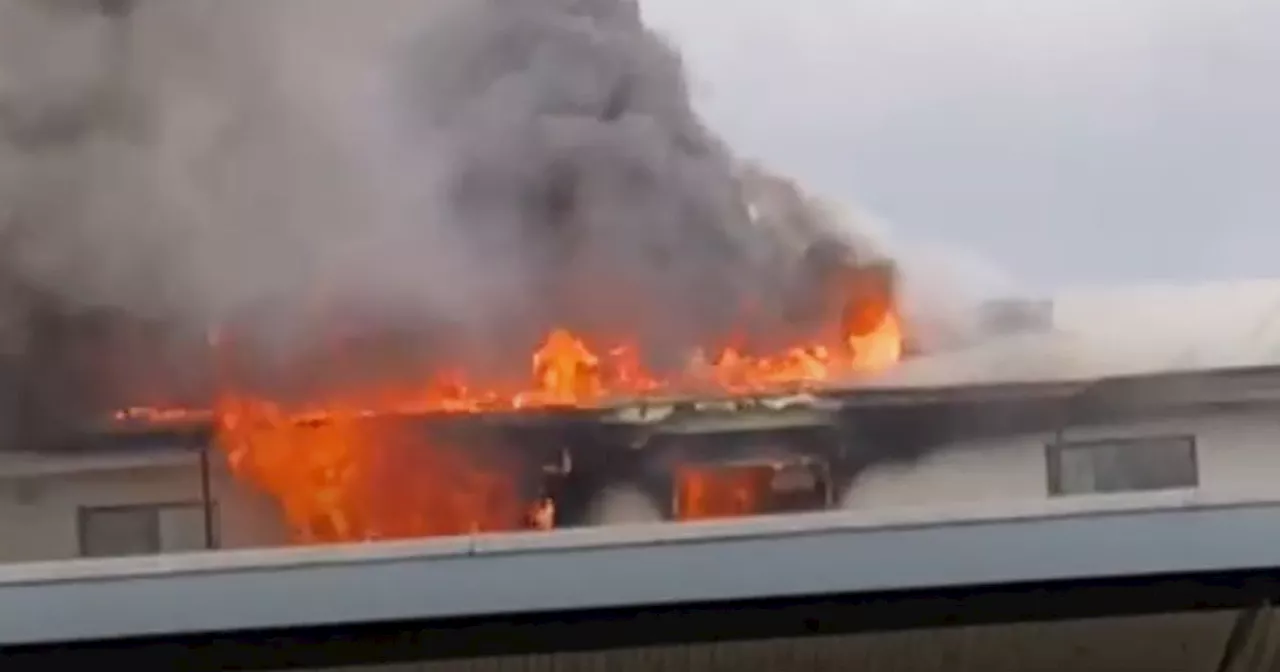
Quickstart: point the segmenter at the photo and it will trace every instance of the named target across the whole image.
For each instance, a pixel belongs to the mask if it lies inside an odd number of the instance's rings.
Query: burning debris
[[[145,319],[167,326],[157,338],[191,344],[190,333],[215,334],[203,352],[176,365],[208,391],[197,410],[119,403],[118,420],[144,423],[211,422],[234,470],[276,496],[299,542],[357,540],[545,526],[565,513],[554,495],[534,495],[511,474],[545,471],[550,460],[525,444],[549,445],[556,456],[571,442],[601,443],[601,437],[427,431],[405,418],[493,416],[544,409],[593,410],[673,398],[792,392],[843,383],[897,363],[905,342],[891,268],[792,184],[739,161],[694,113],[677,53],[644,26],[632,0],[476,0],[360,6],[325,0],[261,0],[256,3],[157,0],[42,7],[31,0],[0,0],[0,43],[6,18],[48,38],[0,64],[0,258],[7,277],[72,313],[107,312],[125,323]],[[681,478],[681,510],[738,511],[747,485],[791,481],[754,467],[721,482],[688,467]],[[35,51],[60,39],[79,47],[65,77],[26,67]],[[65,353],[11,347],[5,361],[37,374]],[[56,111],[67,123],[52,129],[28,123]],[[342,49],[330,42],[332,34],[351,38]]]

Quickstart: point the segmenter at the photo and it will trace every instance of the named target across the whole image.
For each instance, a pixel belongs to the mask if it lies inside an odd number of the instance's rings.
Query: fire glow
[[[278,501],[295,543],[323,543],[433,536],[517,529],[528,514],[514,484],[498,465],[485,465],[465,447],[437,445],[395,423],[368,422],[372,418],[434,414],[463,414],[541,408],[596,408],[618,403],[689,394],[741,395],[811,389],[890,368],[902,357],[903,335],[898,315],[882,302],[873,302],[841,320],[841,328],[829,338],[793,346],[771,356],[755,356],[727,347],[710,357],[698,353],[682,375],[664,379],[644,370],[639,352],[627,345],[596,345],[566,329],[553,329],[530,356],[530,371],[524,384],[477,384],[458,372],[445,373],[416,389],[338,394],[308,408],[287,408],[271,400],[225,390],[212,412],[143,408],[121,411],[117,418],[159,422],[198,417],[214,421],[218,442],[235,474],[269,493]]]

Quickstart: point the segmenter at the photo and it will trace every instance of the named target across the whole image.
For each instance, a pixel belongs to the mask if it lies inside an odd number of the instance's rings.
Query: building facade
[[[877,462],[859,471],[834,505],[876,518],[908,513],[914,518],[962,518],[967,511],[1035,512],[1051,500],[1071,499],[1087,509],[1091,502],[1156,493],[1182,493],[1188,501],[1253,502],[1280,499],[1280,415],[1268,389],[1274,379],[1280,389],[1280,372],[1263,371],[1222,377],[1134,378],[1108,397],[1142,396],[1143,402],[1064,422],[1053,409],[1080,399],[1079,393],[1033,407],[981,401],[948,412],[931,411],[916,422],[928,424],[930,416],[954,425],[953,437],[946,430],[916,457]],[[45,453],[0,452],[0,561],[15,562],[272,546],[287,544],[288,536],[275,500],[232,475],[216,449],[205,454],[184,447],[134,449],[124,446],[101,452]],[[958,414],[1014,417],[1013,429],[979,431],[954,417]],[[1193,396],[1167,397],[1170,387],[1192,390]],[[1025,423],[1017,418],[1040,415],[1046,421]],[[937,393],[921,390],[923,398]]]
[[[25,454],[0,452],[0,562],[23,562],[194,551],[215,548],[241,548],[279,545],[288,540],[274,501],[231,477],[224,464],[216,460],[208,461],[207,500],[202,456],[189,450],[175,450],[117,451],[102,455]]]

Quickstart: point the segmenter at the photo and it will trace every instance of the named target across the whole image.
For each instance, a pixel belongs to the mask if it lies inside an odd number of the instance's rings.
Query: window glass
[[[201,550],[206,547],[205,518],[202,504],[196,503],[176,504],[81,508],[79,520],[80,554],[85,557],[107,557]]]
[[[160,536],[157,517],[154,509],[138,507],[86,509],[82,511],[80,523],[81,555],[88,557],[106,557],[157,553],[160,548]]]
[[[1198,486],[1196,450],[1194,437],[1151,437],[1056,444],[1050,445],[1047,452],[1050,494],[1065,495],[1191,488]]]

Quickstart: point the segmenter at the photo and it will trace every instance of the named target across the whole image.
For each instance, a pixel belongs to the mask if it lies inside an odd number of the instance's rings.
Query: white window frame
[[[1045,451],[1046,459],[1048,492],[1051,497],[1063,497],[1186,490],[1197,489],[1200,483],[1200,466],[1196,436],[1188,434],[1165,434],[1161,435],[1136,436],[1070,441],[1061,441],[1048,444]],[[1190,482],[1139,484],[1128,487],[1096,486],[1088,490],[1069,489],[1064,481],[1064,454],[1071,451],[1136,450],[1169,450],[1186,451],[1185,459],[1189,460]]]
[[[200,514],[201,525],[200,534],[205,535],[204,524],[212,524],[211,535],[205,538],[211,539],[215,550],[220,544],[220,535],[217,502],[208,502],[209,514],[205,513],[206,502],[198,500],[162,502],[96,506],[80,506],[77,511],[77,531],[78,553],[80,557],[119,557],[119,554],[94,553],[89,548],[89,527],[91,517],[97,513],[122,513],[131,512],[151,514],[152,518],[150,525],[152,528],[149,548],[136,550],[126,555],[154,555],[166,553],[161,516],[165,511],[180,510],[193,510]]]

